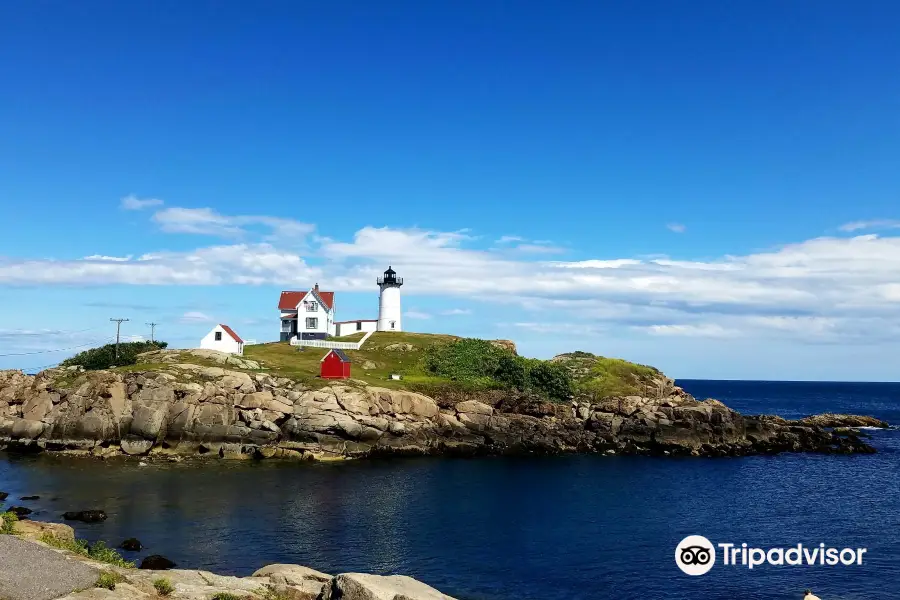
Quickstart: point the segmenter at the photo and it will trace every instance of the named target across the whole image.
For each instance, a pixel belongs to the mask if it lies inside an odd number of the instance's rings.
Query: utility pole
[[[122,322],[127,322],[130,320],[126,318],[110,318],[110,322],[116,322],[117,324],[116,344],[115,349],[115,358],[118,359],[119,355],[120,328]]]
[[[154,342],[155,340],[154,336],[155,332],[155,326],[159,323],[155,323],[151,322],[152,323],[147,323],[145,324],[151,327],[151,342]]]

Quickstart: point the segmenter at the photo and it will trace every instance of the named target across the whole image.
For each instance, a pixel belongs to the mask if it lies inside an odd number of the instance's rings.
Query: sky
[[[313,286],[336,291],[337,320],[377,317],[377,276],[391,264],[403,279],[404,329],[513,340],[523,355],[545,358],[578,349],[657,366],[674,378],[896,380],[900,333],[900,42],[897,3],[758,0],[630,3],[497,1],[411,2],[82,1],[8,2],[0,28],[0,368],[39,369],[115,336],[114,318],[124,318],[123,339],[146,338],[154,321],[157,336],[178,347],[193,347],[216,322],[230,324],[244,339],[277,340],[279,291]]]

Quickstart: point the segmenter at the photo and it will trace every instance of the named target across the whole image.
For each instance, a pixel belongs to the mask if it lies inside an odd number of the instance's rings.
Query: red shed
[[[351,373],[351,361],[341,349],[332,349],[329,353],[325,355],[321,361],[320,377],[330,379],[346,379],[350,377]]]

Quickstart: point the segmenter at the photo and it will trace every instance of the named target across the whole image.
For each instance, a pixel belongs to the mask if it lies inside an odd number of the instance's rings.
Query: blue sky
[[[275,339],[278,291],[319,285],[337,291],[338,319],[375,318],[378,294],[373,279],[391,263],[404,278],[405,329],[513,339],[525,355],[545,357],[576,348],[657,365],[675,377],[894,380],[900,312],[899,81],[898,5],[886,2],[644,2],[612,7],[593,2],[382,2],[378,3],[108,2],[20,2],[5,9],[0,36],[0,201],[6,219],[0,243],[0,355],[0,367],[35,368],[58,362],[71,348],[108,340],[115,331],[109,317],[128,317],[126,336],[146,336],[146,322],[159,322],[158,335],[178,346],[193,346],[215,321],[231,324],[244,338]]]

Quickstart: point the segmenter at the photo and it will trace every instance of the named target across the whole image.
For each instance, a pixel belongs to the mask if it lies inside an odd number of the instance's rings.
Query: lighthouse
[[[379,303],[379,314],[377,326],[377,331],[402,331],[401,322],[401,311],[400,288],[403,284],[403,279],[396,276],[396,272],[389,266],[382,276],[376,280],[380,290]]]

